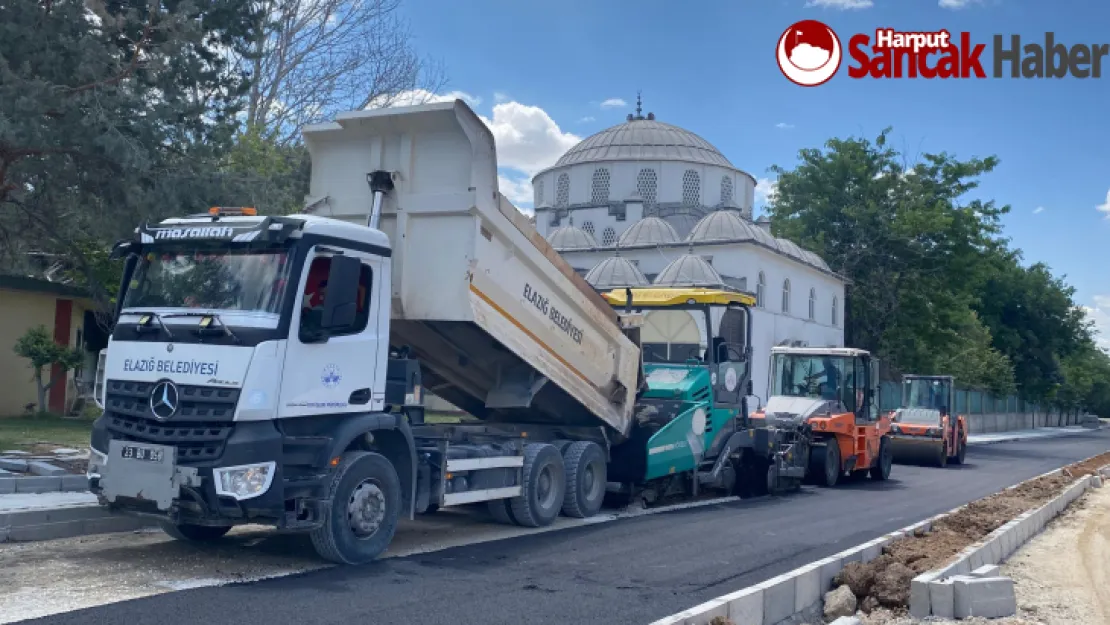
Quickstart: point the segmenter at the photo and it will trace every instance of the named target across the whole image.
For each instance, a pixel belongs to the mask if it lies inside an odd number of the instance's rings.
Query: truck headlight
[[[87,466],[86,477],[90,479],[101,476],[102,467],[107,464],[107,455],[99,452],[97,450],[90,448],[90,454]]]
[[[259,496],[267,492],[271,485],[276,468],[276,463],[272,461],[265,463],[217,468],[213,470],[215,485],[215,490],[218,495],[231,497],[237,500],[244,500]]]

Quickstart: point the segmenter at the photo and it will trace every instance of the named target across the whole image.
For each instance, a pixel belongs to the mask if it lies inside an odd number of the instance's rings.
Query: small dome
[[[654,286],[684,286],[707,287],[719,287],[723,284],[723,280],[716,270],[706,261],[700,257],[691,254],[687,254],[671,262],[654,280]]]
[[[618,241],[618,247],[653,246],[671,244],[679,242],[680,238],[673,226],[658,217],[646,217],[632,225],[620,237]]]
[[[597,290],[607,290],[625,287],[642,287],[649,286],[650,282],[644,275],[631,261],[618,255],[604,259],[589,271],[585,276],[585,280]]]
[[[561,251],[585,249],[589,249],[599,247],[593,236],[583,230],[573,226],[564,226],[556,229],[549,234],[547,238],[548,243],[557,251]]]
[[[736,211],[730,210],[718,210],[707,215],[694,227],[687,239],[691,242],[732,241],[744,241],[756,239],[757,235],[753,232],[753,228],[744,222]]]
[[[752,229],[755,240],[763,244],[772,249],[778,250],[779,248],[777,241],[768,231],[759,225],[760,221],[757,221],[755,226]],[[761,220],[766,218],[760,218]]]
[[[806,260],[802,249],[790,240],[778,238],[777,241],[779,249],[784,253],[796,259],[805,261]]]

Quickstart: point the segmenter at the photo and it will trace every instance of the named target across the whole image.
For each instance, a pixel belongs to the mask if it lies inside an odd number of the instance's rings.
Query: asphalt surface
[[[360,568],[342,567],[256,583],[183,591],[92,608],[25,622],[58,625],[179,625],[184,623],[283,625],[371,623],[437,625],[469,623],[518,625],[553,623],[641,625],[790,570],[1066,464],[1110,450],[1110,430],[1055,439],[981,445],[969,448],[967,465],[945,469],[895,465],[889,482],[860,481],[825,490],[806,486],[800,493],[674,512],[376,562]]]

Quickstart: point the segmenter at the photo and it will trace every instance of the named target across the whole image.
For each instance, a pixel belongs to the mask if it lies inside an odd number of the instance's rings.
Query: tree
[[[304,124],[330,118],[337,112],[364,108],[371,103],[383,106],[403,93],[434,94],[445,84],[440,67],[420,58],[412,46],[412,37],[405,22],[397,15],[401,0],[261,0],[257,28],[262,34],[250,50],[233,56],[238,69],[252,78],[245,111],[247,128],[261,129],[264,137],[283,145],[299,142],[299,131]]]
[[[64,384],[66,372],[80,365],[83,357],[80,352],[58,344],[52,339],[45,326],[40,325],[30,329],[18,339],[14,348],[16,354],[30,361],[37,390],[37,412],[46,412],[46,395],[56,382],[60,381]],[[44,380],[44,368],[56,366],[60,367],[62,375],[56,376],[49,374],[45,376],[49,381]]]
[[[232,142],[248,81],[230,66],[224,56],[246,50],[254,40],[258,18],[250,0],[206,0],[198,3],[173,0],[27,0],[0,4],[0,248],[9,255],[8,264],[19,265],[19,256],[31,252],[64,256],[95,294],[114,292],[117,284],[103,284],[97,257],[89,250],[102,250],[146,219],[204,209],[223,180],[219,168],[224,154]]]

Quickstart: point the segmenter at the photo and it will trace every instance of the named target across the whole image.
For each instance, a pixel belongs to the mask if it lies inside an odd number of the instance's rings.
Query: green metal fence
[[[1013,395],[1004,397],[998,397],[986,391],[964,388],[958,386],[955,395],[955,411],[960,414],[1016,413],[1039,412],[1045,411],[1042,407],[1030,404]],[[881,383],[880,402],[881,410],[886,411],[897,409],[901,404],[901,383],[897,381],[885,381]]]

